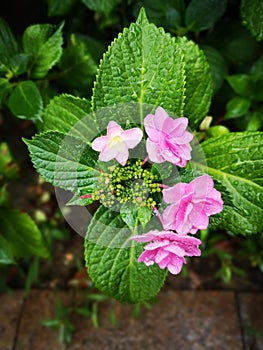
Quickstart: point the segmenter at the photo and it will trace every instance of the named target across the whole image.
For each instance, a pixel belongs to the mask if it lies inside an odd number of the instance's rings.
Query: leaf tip
[[[141,8],[138,15],[136,22],[136,24],[141,25],[141,26],[144,25],[149,24],[148,18],[147,17],[146,12],[144,7],[141,7]]]
[[[32,140],[25,139],[27,138],[22,137],[22,140],[28,147],[29,145],[31,141]]]

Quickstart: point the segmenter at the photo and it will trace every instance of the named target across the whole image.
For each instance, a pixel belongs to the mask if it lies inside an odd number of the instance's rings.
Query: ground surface
[[[164,291],[160,293],[159,301],[152,306],[151,310],[143,309],[138,318],[134,319],[132,315],[132,306],[111,301],[100,305],[99,317],[100,327],[95,329],[88,318],[78,315],[74,315],[75,331],[70,345],[59,344],[56,330],[44,327],[40,324],[45,319],[52,318],[54,310],[56,298],[58,294],[65,305],[82,304],[86,294],[82,292],[64,291],[56,292],[48,290],[34,291],[26,299],[22,291],[14,291],[12,295],[0,295],[1,312],[0,317],[0,350],[99,350],[122,350],[142,350],[174,350],[178,349],[191,350],[213,349],[228,350],[263,350],[263,318],[259,308],[263,303],[263,293],[237,293],[225,291]],[[115,326],[110,322],[109,315],[113,310],[116,317]]]
[[[169,276],[158,298],[158,302],[152,305],[151,310],[143,309],[137,319],[132,318],[133,307],[109,300],[99,305],[99,317],[100,327],[95,329],[89,318],[75,314],[72,321],[75,328],[70,345],[58,344],[58,333],[56,329],[47,328],[41,325],[41,321],[54,317],[57,296],[59,296],[65,306],[82,305],[91,287],[91,283],[84,268],[83,253],[83,237],[74,232],[61,218],[56,220],[59,226],[54,227],[65,232],[60,239],[53,239],[51,260],[40,260],[39,279],[33,285],[33,289],[27,298],[23,291],[24,281],[16,267],[9,269],[8,284],[12,289],[11,294],[0,294],[0,350],[58,350],[92,349],[162,350],[171,349],[195,350],[204,349],[259,350],[263,349],[263,320],[262,316],[263,294],[263,275],[257,268],[253,268],[239,251],[241,246],[240,238],[226,237],[215,244],[214,254],[206,258],[192,258],[187,265],[187,276]],[[57,214],[56,198],[52,187],[40,182],[30,163],[25,146],[21,143],[21,136],[30,137],[34,131],[30,129],[26,122],[18,125],[14,119],[5,130],[6,124],[2,123],[1,137],[10,144],[20,166],[20,177],[9,185],[11,204],[35,217],[40,210],[46,219],[39,226],[44,226],[52,221]],[[220,267],[220,262],[216,254],[218,248],[234,255],[235,263],[247,273],[243,276],[234,275],[230,283],[226,284],[214,276]],[[114,325],[109,319],[113,312],[116,318]],[[27,272],[28,265],[23,261],[22,268]],[[74,212],[73,216],[78,222],[78,217]],[[73,287],[81,287],[82,291]]]

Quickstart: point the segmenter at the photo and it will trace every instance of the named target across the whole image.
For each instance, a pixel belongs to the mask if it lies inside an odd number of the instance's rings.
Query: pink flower
[[[184,183],[180,183],[168,189],[163,189],[163,195],[165,203],[172,203],[164,210],[163,217],[163,228],[169,230],[169,229],[174,230],[179,234],[196,233],[198,229],[205,229],[208,227],[209,221],[208,217],[222,211],[223,207],[223,203],[220,192],[213,187],[214,184],[212,178],[208,175],[203,175],[196,178],[188,184]]]
[[[147,266],[154,265],[152,264],[157,263],[161,269],[167,268],[173,274],[177,274],[181,271],[183,263],[186,264],[185,256],[200,256],[201,254],[200,249],[197,247],[202,243],[199,239],[185,235],[186,236],[179,235],[170,231],[162,231],[154,230],[142,235],[134,236],[130,238],[139,242],[150,242],[144,248],[144,252],[138,257],[138,262],[143,262]]]
[[[121,165],[125,165],[129,156],[129,149],[135,148],[141,140],[143,136],[142,130],[138,128],[134,128],[127,130],[123,130],[120,125],[113,121],[110,121],[107,127],[107,135],[99,137],[94,140],[92,144],[92,149],[100,152],[99,159],[102,161],[106,162],[115,158]]]
[[[158,107],[154,115],[152,114],[147,115],[144,121],[145,129],[148,136],[146,143],[146,147],[149,157],[152,162],[159,163],[166,161],[170,162],[178,166],[182,167],[186,166],[187,161],[191,159],[191,151],[192,149],[189,142],[193,139],[193,135],[186,130],[188,123],[188,119],[183,117],[183,118],[172,119],[162,107]]]

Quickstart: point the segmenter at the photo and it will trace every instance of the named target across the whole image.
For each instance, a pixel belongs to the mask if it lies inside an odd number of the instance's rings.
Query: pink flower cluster
[[[191,149],[190,142],[193,138],[192,134],[186,130],[188,123],[188,118],[182,118],[172,119],[162,107],[158,107],[154,115],[150,114],[145,117],[144,124],[145,130],[148,136],[146,143],[146,147],[149,159],[153,162],[160,163],[167,161],[184,168],[189,159],[191,159]],[[107,135],[96,138],[91,145],[93,149],[100,152],[99,160],[106,162],[115,158],[121,165],[125,165],[128,159],[129,154],[128,150],[136,147],[144,136],[140,128],[134,128],[127,130],[123,130],[116,122],[112,121],[108,123],[107,131]]]
[[[200,256],[200,251],[198,248],[202,241],[188,235],[188,233],[194,234],[200,229],[207,229],[209,222],[208,217],[222,211],[223,207],[223,202],[221,198],[221,194],[213,187],[213,179],[208,175],[204,175],[195,179],[188,184],[184,183],[179,183],[172,187],[163,190],[164,201],[169,204],[163,214],[163,218],[158,212],[158,216],[162,223],[164,231],[152,231],[140,236],[133,236],[131,239],[141,242],[150,242],[144,248],[144,252],[139,256],[138,261],[143,262],[148,266],[157,263],[161,269],[167,268],[173,274],[178,274],[181,270],[183,263],[186,263],[185,256]]]
[[[185,256],[200,256],[200,240],[188,235],[207,228],[209,223],[209,216],[222,212],[223,204],[220,193],[215,189],[212,178],[208,175],[201,175],[189,183],[178,183],[172,187],[163,189],[164,202],[168,204],[162,215],[153,207],[163,226],[163,231],[154,230],[142,235],[134,236],[130,239],[140,242],[146,243],[143,253],[139,256],[138,260],[148,266],[158,264],[161,269],[167,268],[173,274],[177,274],[181,271],[182,265],[186,263]],[[161,163],[166,161],[183,168],[191,158],[191,147],[190,143],[194,136],[187,130],[188,118],[171,118],[162,107],[157,107],[155,114],[148,114],[144,120],[145,131],[148,137],[146,141],[147,159],[155,163]],[[107,128],[107,135],[95,139],[92,144],[93,149],[100,152],[99,160],[106,162],[115,158],[124,167],[129,157],[129,149],[135,148],[140,142],[143,136],[141,129],[135,128],[124,130],[115,122],[111,121]]]
[[[123,130],[120,125],[113,121],[108,123],[107,131],[107,135],[99,137],[94,140],[92,144],[93,149],[100,152],[99,159],[105,162],[115,159],[122,165],[124,166],[128,160],[129,154],[128,150],[136,147],[140,142],[143,136],[142,130],[138,128],[134,128],[127,130]]]
[[[208,217],[221,212],[223,203],[222,201],[220,192],[213,187],[214,185],[212,178],[208,175],[203,175],[198,177],[189,183],[179,183],[172,187],[163,190],[163,196],[164,200],[168,205],[163,214],[163,225],[165,229],[174,230],[180,234],[185,234],[189,233],[194,234],[199,230],[207,229],[209,222]]]
[[[183,263],[186,264],[185,256],[200,256],[201,252],[198,246],[202,243],[199,239],[185,235],[178,235],[171,231],[165,231],[159,232],[158,230],[154,230],[147,233],[143,235],[134,236],[130,239],[136,240],[138,242],[145,242],[149,243],[144,247],[144,252],[138,257],[138,262],[144,262],[148,266],[152,265],[155,263],[157,263],[161,269],[167,268],[173,274],[177,274],[181,271]]]
[[[144,123],[145,129],[148,136],[146,143],[146,147],[149,158],[152,162],[159,163],[166,161],[181,167],[185,167],[188,160],[191,160],[191,149],[190,142],[193,138],[192,134],[186,130],[188,123],[188,118],[182,118],[172,119],[162,107],[158,107],[154,115],[150,114],[145,118]]]

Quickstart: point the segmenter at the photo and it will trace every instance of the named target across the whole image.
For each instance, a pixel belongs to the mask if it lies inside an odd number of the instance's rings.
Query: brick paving
[[[150,310],[143,308],[136,319],[132,318],[133,306],[113,301],[100,303],[99,308],[99,316],[100,328],[94,328],[90,319],[75,313],[73,319],[75,330],[70,344],[66,345],[58,343],[58,330],[45,327],[40,323],[44,320],[53,318],[57,299],[59,297],[65,306],[82,305],[85,298],[85,292],[41,290],[33,290],[27,298],[22,291],[13,291],[12,295],[4,294],[0,295],[0,350],[123,350],[175,350],[179,349],[186,350],[218,350],[263,350],[263,293],[236,293],[229,291],[164,291],[159,294],[158,301],[152,305]],[[110,319],[113,311],[116,318],[116,323],[114,326]]]
[[[24,300],[24,293],[21,291],[17,291],[11,294],[6,294],[0,295],[0,350],[12,350],[14,345],[19,324],[22,313]]]
[[[238,299],[238,304],[240,309],[241,321],[242,332],[246,350],[263,350],[263,293],[241,293],[237,295]]]
[[[67,292],[62,291],[58,292],[54,292],[45,290],[43,291],[32,291],[29,297],[25,299],[23,311],[17,334],[16,343],[13,349],[20,350],[66,350],[66,346],[58,343],[58,334],[54,329],[42,326],[42,321],[49,319],[54,318],[54,311],[56,308],[56,302],[59,297],[64,306],[70,306],[73,302],[73,295],[71,291]]]

